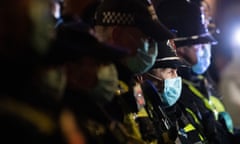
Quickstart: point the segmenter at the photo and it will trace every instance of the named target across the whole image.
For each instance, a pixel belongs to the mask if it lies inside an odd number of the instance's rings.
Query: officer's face
[[[210,59],[211,57],[211,48],[209,44],[198,44],[196,45],[186,46],[179,48],[177,48],[177,53],[178,51],[179,56],[183,57],[184,59],[192,65],[195,65],[198,61],[200,56],[201,57],[206,59]]]
[[[129,51],[130,49],[130,54],[134,55],[135,54],[137,49],[141,47],[142,47],[143,42],[141,41],[146,40],[149,38],[147,35],[146,35],[139,29],[135,27],[124,27],[120,26],[122,27],[116,27],[113,31],[113,39],[114,43],[118,45],[128,49]]]
[[[165,79],[169,79],[176,78],[178,76],[177,71],[177,69],[169,68],[158,68],[154,69],[150,72],[159,79],[151,78],[151,80],[159,90],[162,90],[163,88],[163,84]]]
[[[35,1],[31,1],[30,10],[30,16],[33,23],[33,31],[31,39],[35,50],[41,54],[47,52],[49,44],[52,38],[54,38],[55,35],[54,30],[54,22],[51,15],[50,4],[50,2],[48,1],[39,1],[33,0]]]
[[[153,74],[159,78],[164,80],[167,79],[176,78],[178,76],[177,73],[177,69],[169,68],[157,68],[152,70]]]
[[[101,78],[98,77],[99,70],[104,68],[108,70],[110,70],[106,68],[113,66],[113,63],[109,61],[103,61],[90,56],[85,56],[87,57],[84,57],[77,62],[72,63],[68,63],[65,65],[67,74],[68,87],[75,90],[81,90],[88,91],[96,87],[96,86]],[[115,72],[118,70],[114,69],[115,70],[111,69],[111,72],[108,71],[110,74],[105,76],[104,78],[108,75],[111,79],[115,78],[114,79],[118,80],[118,76],[112,74],[113,70]]]
[[[184,58],[188,63],[189,61],[189,64],[193,65],[197,63],[197,56],[196,54],[199,48],[199,45],[192,45],[188,46],[184,46],[179,48],[177,48],[177,53],[180,57]]]

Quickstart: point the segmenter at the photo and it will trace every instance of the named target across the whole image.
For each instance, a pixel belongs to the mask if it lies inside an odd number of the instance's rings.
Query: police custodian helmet
[[[137,27],[142,31],[149,36],[151,36],[154,40],[159,41],[163,41],[165,40],[174,38],[175,36],[172,32],[168,30],[166,26],[161,23],[158,18],[156,14],[156,12],[151,1],[152,0],[104,0],[98,7],[96,11],[95,18],[95,24],[98,25],[111,26],[115,25],[128,26],[132,26]]]
[[[170,29],[175,31],[177,36],[174,40],[177,47],[188,45],[192,45],[196,44],[207,43],[216,44],[217,42],[215,39],[208,30],[206,25],[204,23],[204,19],[203,14],[200,8],[199,0],[165,0],[160,3],[156,8],[157,14],[159,18],[162,22],[164,24]]]

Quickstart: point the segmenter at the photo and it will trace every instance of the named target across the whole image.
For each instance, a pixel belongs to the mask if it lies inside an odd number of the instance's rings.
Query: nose
[[[172,69],[172,78],[174,78],[178,76],[177,71],[177,69]]]

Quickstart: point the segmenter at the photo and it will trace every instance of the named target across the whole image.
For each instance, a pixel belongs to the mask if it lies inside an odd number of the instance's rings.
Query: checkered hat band
[[[101,23],[103,24],[110,25],[108,24],[124,25],[135,25],[135,22],[134,15],[129,13],[119,12],[109,11],[106,11],[102,12],[102,14]]]

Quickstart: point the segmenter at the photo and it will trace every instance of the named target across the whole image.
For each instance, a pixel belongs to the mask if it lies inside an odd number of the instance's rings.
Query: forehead
[[[161,74],[167,73],[171,71],[176,70],[175,68],[156,68],[152,70],[152,72],[157,74],[157,73],[159,74],[163,73]]]
[[[157,69],[153,69],[152,74],[156,76],[161,79],[165,79],[172,78],[177,76],[176,69],[172,68],[155,68]]]

